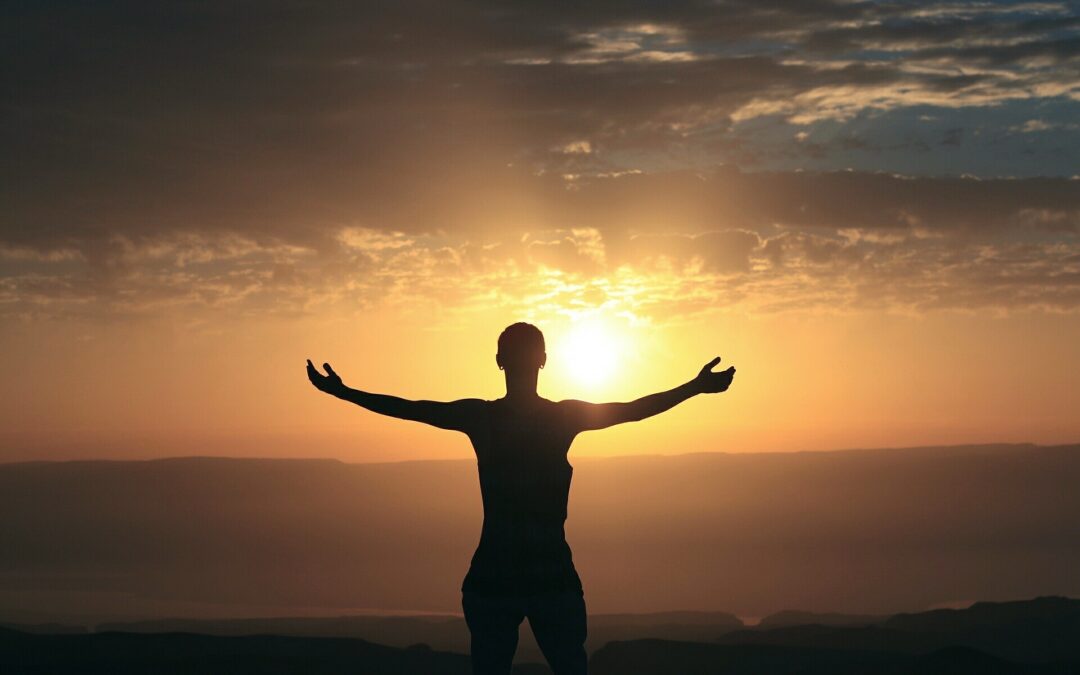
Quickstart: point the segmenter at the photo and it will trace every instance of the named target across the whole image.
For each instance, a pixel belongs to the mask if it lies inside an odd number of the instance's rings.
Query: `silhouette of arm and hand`
[[[321,374],[311,361],[307,359],[307,371],[310,382],[319,390],[377,413],[401,419],[422,422],[439,428],[469,433],[482,414],[483,399],[471,398],[447,402],[424,400],[410,400],[395,396],[361,391],[347,387],[328,362],[322,365],[327,374]],[[559,403],[567,412],[575,431],[597,430],[623,423],[641,420],[661,413],[698,394],[725,392],[731,384],[735,374],[734,366],[718,372],[711,370],[721,361],[720,357],[716,357],[704,366],[693,379],[672,389],[648,395],[629,402],[592,403],[573,399],[565,400]]]
[[[659,414],[698,394],[707,393],[718,393],[726,391],[732,382],[735,374],[734,365],[723,371],[713,372],[712,369],[721,361],[720,357],[716,357],[701,369],[697,376],[685,383],[669,390],[648,395],[629,402],[593,403],[577,400],[565,400],[561,404],[568,407],[578,426],[582,431],[601,429],[626,422],[637,421]]]
[[[307,359],[307,371],[309,380],[319,390],[377,413],[401,419],[422,422],[439,428],[467,432],[478,413],[478,406],[483,402],[479,399],[464,399],[447,402],[424,400],[410,400],[395,396],[361,391],[346,386],[339,375],[333,370],[329,363],[322,364],[327,374],[320,373],[311,362]]]

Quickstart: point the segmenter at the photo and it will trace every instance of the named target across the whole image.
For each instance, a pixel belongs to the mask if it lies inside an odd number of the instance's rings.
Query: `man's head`
[[[498,349],[496,360],[500,368],[509,371],[516,371],[542,368],[546,361],[545,343],[542,332],[534,325],[522,322],[518,322],[506,327],[498,338]]]

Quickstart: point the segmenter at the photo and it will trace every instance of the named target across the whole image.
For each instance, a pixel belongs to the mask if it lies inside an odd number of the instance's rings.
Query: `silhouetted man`
[[[527,617],[541,650],[556,675],[586,674],[586,612],[582,588],[564,532],[572,468],[566,457],[574,437],[581,432],[654,416],[697,394],[726,391],[735,375],[734,366],[718,373],[711,370],[721,359],[714,358],[688,383],[629,402],[595,404],[577,400],[551,401],[537,395],[538,372],[547,362],[542,332],[530,323],[514,323],[499,335],[496,362],[505,373],[506,395],[498,400],[465,399],[449,402],[415,401],[347,388],[328,363],[325,377],[307,360],[308,377],[318,389],[378,413],[462,432],[469,436],[477,457],[484,513],[481,538],[462,586],[464,616],[470,631],[473,671],[478,675],[509,674],[517,644],[519,624]]]

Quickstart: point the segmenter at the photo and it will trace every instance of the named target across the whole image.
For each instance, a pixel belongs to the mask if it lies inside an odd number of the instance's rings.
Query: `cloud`
[[[688,268],[719,274],[747,272],[750,268],[751,254],[761,246],[762,240],[756,233],[742,230],[718,230],[691,235],[681,234],[643,234],[630,236],[624,254],[636,264],[647,266],[659,265],[681,270]]]
[[[560,147],[556,147],[555,151],[565,154],[591,154],[592,150],[591,143],[587,140],[570,141]]]
[[[246,205],[274,192],[273,208],[330,216],[354,208],[335,194],[356,184],[377,183],[391,191],[393,176],[430,170],[416,166],[434,158],[459,165],[516,163],[563,172],[549,150],[589,139],[591,171],[671,168],[671,156],[687,157],[689,138],[706,165],[739,159],[708,140],[725,137],[730,123],[774,115],[797,125],[916,107],[976,108],[1028,101],[1031,115],[1049,98],[1080,100],[1079,18],[1067,3],[955,3],[930,9],[918,4],[827,2],[622,3],[599,9],[451,2],[430,6],[276,2],[253,14],[228,2],[158,8],[153,14],[134,2],[91,7],[45,3],[9,11],[2,55],[14,72],[3,92],[5,158],[0,164],[4,200],[16,208],[10,220],[63,220],[92,213],[111,223],[125,216],[148,226],[145,207],[209,199],[230,202],[226,219],[245,216]]]
[[[490,2],[376,5],[273,0],[254,13],[230,2],[148,8],[138,3],[5,7],[0,54],[11,67],[0,98],[0,312],[7,316],[102,315],[173,310],[295,313],[387,303],[468,307],[496,289],[499,303],[613,298],[645,314],[703,311],[718,298],[771,312],[786,306],[925,308],[960,306],[1040,307],[1073,311],[1078,189],[1074,165],[1080,92],[1080,17],[1071,3],[861,3],[822,1],[621,3],[591,8]],[[901,289],[903,278],[918,279],[919,292]]]
[[[70,233],[58,240],[52,232],[9,245],[0,291],[0,309],[6,316],[147,314],[167,310],[300,314],[384,304],[448,313],[500,306],[516,310],[540,305],[553,312],[586,302],[611,303],[642,317],[671,317],[738,305],[758,313],[817,307],[829,311],[1045,310],[1076,311],[1080,306],[1080,192],[1072,179],[924,178],[850,172],[746,172],[720,167],[707,171],[681,171],[581,179],[569,190],[561,178],[542,175],[481,182],[468,192],[485,204],[487,221],[504,223],[500,229],[469,221],[477,207],[462,200],[418,210],[417,204],[443,195],[418,192],[402,203],[392,195],[366,205],[384,218],[379,225],[323,226],[321,237],[299,227],[292,236],[283,224],[267,230],[206,232],[178,230],[141,236]],[[515,185],[518,190],[488,202],[482,200],[487,185]]]

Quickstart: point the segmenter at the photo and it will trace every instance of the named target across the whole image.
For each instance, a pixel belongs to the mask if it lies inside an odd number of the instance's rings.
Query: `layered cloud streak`
[[[504,204],[488,218],[505,218],[504,227],[469,226],[469,214],[448,209],[429,220],[418,218],[410,202],[380,204],[388,225],[353,224],[303,228],[297,236],[254,231],[122,233],[25,242],[0,248],[5,267],[2,305],[7,316],[145,314],[175,308],[245,315],[364,311],[377,304],[393,304],[413,311],[458,313],[480,308],[565,312],[600,306],[646,318],[674,317],[718,309],[770,312],[792,309],[845,312],[866,309],[907,312],[1039,309],[1071,312],[1080,308],[1080,194],[1074,179],[995,180],[919,178],[851,173],[745,173],[723,168],[717,171],[640,174],[582,180],[569,189],[556,179],[532,177],[531,197]]]

